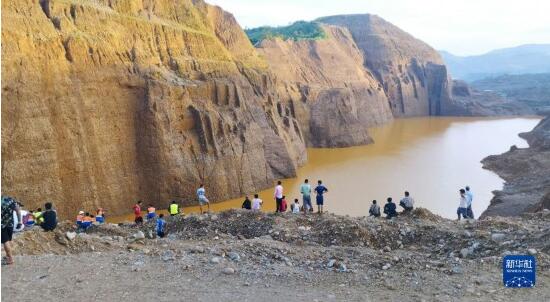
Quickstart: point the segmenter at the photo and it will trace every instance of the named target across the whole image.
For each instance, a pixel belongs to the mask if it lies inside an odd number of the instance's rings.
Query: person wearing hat
[[[78,228],[82,228],[82,223],[84,216],[85,212],[81,210],[78,214],[76,218],[76,224]]]

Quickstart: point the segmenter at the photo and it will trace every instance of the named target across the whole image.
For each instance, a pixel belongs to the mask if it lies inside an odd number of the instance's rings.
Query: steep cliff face
[[[209,197],[214,201],[253,192],[271,185],[274,179],[295,176],[297,167],[306,161],[305,146],[338,147],[371,143],[367,128],[401,116],[452,114],[456,110],[463,112],[462,103],[451,101],[448,75],[440,57],[433,49],[380,18],[369,15],[337,16],[319,19],[327,36],[319,40],[283,41],[279,39],[265,40],[255,50],[231,14],[198,0],[7,0],[2,2],[2,193],[15,196],[32,209],[47,200],[54,201],[62,216],[71,215],[79,209],[108,208],[111,214],[123,213],[138,198],[164,208],[168,199],[177,199],[185,204],[194,203],[194,192],[200,182],[206,183]]]
[[[257,47],[258,52],[266,58],[270,68],[278,77],[281,93],[289,95],[289,100],[285,105],[291,107],[297,117],[309,146],[322,147],[338,147],[365,144],[371,142],[366,128],[388,121],[392,116],[384,91],[376,79],[362,66],[363,57],[347,28],[325,25],[321,27],[325,32],[327,38],[315,40],[283,40],[279,38],[263,40]]]
[[[451,80],[440,54],[428,45],[381,18],[374,15],[364,14],[322,17],[309,24],[319,23],[327,34],[324,39],[307,40],[290,38],[285,41],[267,36],[257,46],[259,51],[267,60],[271,68],[286,85],[295,86],[290,91],[299,91],[288,98],[307,100],[307,110],[321,103],[323,108],[330,107],[332,111],[352,113],[336,121],[333,115],[314,115],[312,109],[300,116],[307,140],[312,146],[341,146],[365,143],[369,141],[365,128],[388,120],[387,107],[384,103],[388,103],[393,117],[438,115],[463,116],[525,115],[534,113],[526,106],[495,94],[472,89],[464,82]],[[327,122],[322,132],[309,120],[313,115]],[[364,112],[363,119],[351,118],[362,105],[358,112]],[[318,141],[310,137],[325,137],[333,143]],[[292,33],[291,26],[278,28],[282,31]],[[331,124],[342,131],[326,131]],[[347,104],[355,104],[346,110],[340,109]],[[359,134],[350,138],[349,133]],[[353,125],[346,129],[343,125]]]
[[[267,187],[276,178],[294,176],[296,167],[306,161],[303,137],[294,116],[277,112],[278,96],[264,61],[259,57],[232,16],[218,8],[207,5],[201,1],[126,1],[108,0],[93,1],[5,0],[2,4],[2,192],[15,196],[29,207],[35,207],[47,200],[53,200],[62,215],[71,215],[79,208],[91,210],[98,205],[108,208],[112,214],[123,213],[137,198],[164,207],[169,199],[176,198],[186,203],[192,202],[198,182],[206,181],[208,193],[215,201]]]
[[[381,18],[375,15],[363,14],[361,15],[342,15],[325,17],[318,19],[319,22],[341,26],[349,29],[355,42],[364,55],[364,64],[382,84],[388,98],[393,115],[397,117],[405,116],[436,115],[444,114],[446,105],[450,102],[450,86],[446,68],[438,52],[428,45]]]

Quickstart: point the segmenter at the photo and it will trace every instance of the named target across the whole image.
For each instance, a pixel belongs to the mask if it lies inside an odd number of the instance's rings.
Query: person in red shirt
[[[139,225],[143,223],[143,218],[141,215],[141,209],[142,201],[138,201],[133,207],[133,209],[135,217],[135,222],[138,226]]]
[[[287,205],[286,196],[283,196],[280,207],[279,211],[282,212],[286,212],[287,209]]]

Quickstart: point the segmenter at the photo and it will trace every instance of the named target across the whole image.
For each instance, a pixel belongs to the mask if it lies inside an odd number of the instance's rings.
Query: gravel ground
[[[413,215],[400,217],[392,222],[381,219],[343,217],[329,214],[321,216],[275,215],[234,210],[212,215],[195,215],[169,220],[169,236],[163,239],[149,238],[150,224],[139,229],[126,225],[103,225],[71,239],[70,226],[64,224],[57,233],[46,233],[36,230],[19,234],[15,240],[17,248],[16,266],[2,266],[2,301],[36,301],[37,297],[50,301],[80,301],[85,297],[93,300],[122,301],[550,301],[550,258],[548,254],[550,246],[550,211],[512,219],[490,218],[478,221],[459,222],[443,219],[423,210],[416,210]],[[507,289],[502,286],[501,255],[535,253],[538,263],[537,286],[529,289]],[[48,248],[36,249],[39,244],[49,238]]]

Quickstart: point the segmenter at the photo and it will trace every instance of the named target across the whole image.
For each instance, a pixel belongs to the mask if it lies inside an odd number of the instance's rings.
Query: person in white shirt
[[[466,194],[464,189],[460,189],[460,199],[459,206],[457,210],[458,220],[462,219],[461,218],[461,216],[466,219],[467,218],[467,205],[468,203],[467,198],[465,194]]]
[[[275,186],[274,196],[276,203],[276,212],[280,212],[281,210],[281,205],[283,198],[283,187],[281,181],[278,181],[276,187]]]
[[[470,219],[474,219],[474,214],[472,208],[473,194],[471,191],[469,186],[467,186],[465,187],[466,193],[466,197],[468,202],[467,207],[467,215]]]
[[[372,204],[369,210],[369,216],[380,217],[381,215],[380,211],[380,207],[377,205],[377,201],[373,199]]]
[[[292,213],[298,214],[300,213],[301,205],[299,203],[298,199],[294,199],[294,204],[292,204]]]
[[[414,200],[410,195],[408,191],[406,191],[404,192],[405,196],[400,202],[400,206],[403,207],[405,212],[409,212],[413,210],[414,202]]]
[[[254,198],[252,201],[252,210],[257,211],[259,211],[263,202],[259,197],[257,193],[256,195],[255,193]]]
[[[210,205],[209,201],[206,197],[204,185],[202,184],[200,184],[200,186],[198,190],[197,191],[197,195],[199,203],[201,213],[203,213],[203,205],[207,205],[207,210],[209,213],[210,209]]]

